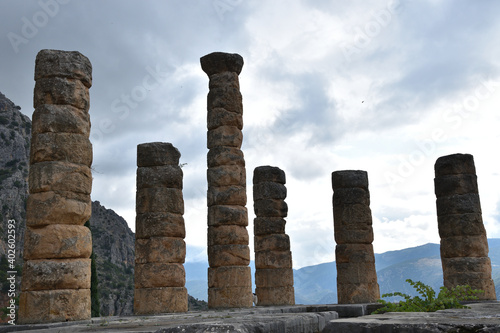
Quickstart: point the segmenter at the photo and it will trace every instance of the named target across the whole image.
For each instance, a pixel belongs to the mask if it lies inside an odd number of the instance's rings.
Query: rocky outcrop
[[[91,231],[84,225],[91,215],[91,198],[92,177],[90,167],[92,163],[92,146],[89,140],[90,127],[89,106],[89,89],[91,85],[91,66],[89,60],[78,52],[43,50],[37,54],[35,69],[35,78],[33,128],[30,151],[29,194],[27,205],[26,223],[27,227],[24,242],[24,274],[19,301],[19,323],[39,323],[90,319],[90,272],[92,245]]]
[[[380,298],[380,294],[375,267],[375,260],[372,242],[374,238],[370,206],[370,197],[368,189],[368,176],[366,171],[352,170],[332,172],[334,226],[334,232],[336,244],[337,290],[339,304],[358,303],[368,303],[375,302]]]
[[[441,245],[440,249],[443,271],[444,286],[450,288],[459,285],[469,285],[474,289],[482,289],[485,293],[478,295],[479,299],[486,300],[496,300],[495,286],[492,279],[488,245],[486,233],[483,223],[475,168],[473,156],[469,154],[455,154],[438,158],[435,164],[435,190],[439,232],[441,239]]]
[[[215,52],[200,58],[202,70],[209,76],[209,93],[207,99],[207,147],[209,151],[207,157],[207,173],[208,191],[207,195],[208,213],[208,257],[209,261],[208,282],[208,303],[211,308],[252,307],[252,291],[250,263],[249,237],[246,227],[248,223],[246,188],[246,173],[243,153],[240,149],[242,144],[243,111],[242,98],[239,88],[239,77],[243,64],[243,58],[237,54]]]

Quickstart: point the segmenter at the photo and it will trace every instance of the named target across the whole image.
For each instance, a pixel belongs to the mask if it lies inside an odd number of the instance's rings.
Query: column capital
[[[242,69],[244,62],[242,57],[238,54],[234,53],[235,54],[220,52],[214,52],[201,57],[200,60],[201,66],[203,71],[209,76],[223,72],[234,72],[239,75]]]

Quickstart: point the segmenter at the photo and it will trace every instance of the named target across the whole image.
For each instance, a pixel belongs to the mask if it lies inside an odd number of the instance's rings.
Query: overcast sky
[[[208,92],[208,76],[201,70],[199,58],[214,51],[240,53],[245,62],[240,78],[244,110],[243,147],[247,171],[250,246],[253,252],[253,222],[252,177],[254,168],[263,165],[278,166],[286,172],[289,210],[286,230],[290,237],[295,268],[336,260],[334,253],[331,171],[357,169],[368,171],[375,238],[374,246],[377,253],[439,241],[435,204],[433,166],[438,157],[455,153],[471,153],[475,158],[484,222],[489,237],[500,237],[499,113],[500,95],[500,1],[411,1],[292,1],[288,0],[258,1],[225,0],[195,1],[109,1],[45,0],[35,1],[1,0],[0,5],[0,90],[31,118],[35,56],[40,49],[77,50],[89,58],[93,66],[93,85],[90,89],[94,177],[92,198],[124,217],[135,231],[136,144],[155,141],[170,142],[181,151],[184,176],[185,217],[189,260],[206,259],[201,251],[206,248],[206,96]]]

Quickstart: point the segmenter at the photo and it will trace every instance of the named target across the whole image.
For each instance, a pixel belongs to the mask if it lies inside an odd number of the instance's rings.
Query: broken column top
[[[201,66],[204,72],[209,76],[223,72],[234,72],[239,75],[242,69],[244,62],[242,57],[238,54],[234,54],[219,52],[214,52],[200,58]]]
[[[255,184],[262,182],[276,182],[282,184],[286,184],[286,179],[285,172],[278,167],[266,166],[261,166],[254,169],[253,182]]]
[[[92,84],[92,66],[88,58],[77,51],[66,51],[45,49],[38,52],[36,57],[35,68],[35,74],[34,79],[36,80],[44,78],[59,77],[63,77],[71,79],[79,79],[88,88],[90,88]]]
[[[444,156],[438,158],[435,164],[435,175],[436,177],[448,175],[463,174],[476,174],[473,156],[469,154],[460,154],[455,154]]]
[[[179,165],[179,160],[181,155],[178,149],[174,147],[171,143],[155,142],[150,143],[145,143],[137,145],[137,167],[146,167],[168,165]]]
[[[340,188],[359,188],[368,189],[368,176],[366,171],[358,170],[343,170],[341,171],[336,171],[332,173],[332,186],[333,190]]]

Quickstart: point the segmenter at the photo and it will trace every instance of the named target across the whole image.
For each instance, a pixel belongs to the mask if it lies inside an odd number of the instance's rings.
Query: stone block
[[[269,306],[273,305],[277,306],[290,305],[295,305],[294,288],[293,286],[283,286],[279,287],[256,287],[256,293],[258,300],[258,306]]]
[[[227,165],[225,166],[221,166],[209,168],[207,170],[207,179],[209,186],[227,186],[232,185],[246,187],[246,172],[245,167],[240,166],[236,165]]]
[[[90,219],[91,213],[91,200],[89,195],[70,192],[55,192],[51,191],[29,194],[27,201],[27,209],[26,222],[27,226],[35,227],[53,224],[83,225],[86,221]]]
[[[253,180],[253,184],[257,184],[263,182],[273,182],[281,184],[286,184],[286,176],[284,171],[277,167],[267,166],[260,166],[254,169]]]
[[[230,165],[238,165],[244,167],[245,165],[244,155],[242,151],[238,148],[234,147],[222,147],[214,147],[210,149],[207,155],[207,162],[208,168],[216,167],[223,165],[225,166]]]
[[[255,272],[255,283],[257,287],[274,287],[293,286],[293,271],[291,267],[290,268],[268,269],[257,269]]]
[[[290,251],[260,251],[255,253],[255,265],[256,269],[269,269],[288,268],[292,268],[292,255]]]
[[[88,112],[69,105],[63,105],[43,104],[35,109],[32,116],[32,132],[37,134],[44,133],[67,133],[80,134],[86,137],[89,137],[91,124],[90,123],[90,116]]]
[[[288,235],[284,234],[269,234],[271,235],[254,236],[254,246],[256,252],[261,251],[290,251],[290,240]]]
[[[342,230],[334,232],[335,242],[338,244],[350,244],[354,243],[363,244],[372,244],[374,237],[373,229],[370,227],[366,227],[365,229],[351,230]]]
[[[251,277],[251,268],[247,266],[225,266],[221,267],[213,268],[208,268],[208,288],[217,288],[240,287],[252,288]]]
[[[233,72],[238,75],[239,75],[242,69],[244,61],[242,57],[238,54],[233,54],[221,52],[214,52],[201,57],[200,60],[201,66],[203,71],[210,77],[211,77],[215,74],[226,72]]]
[[[336,263],[374,263],[375,261],[373,246],[370,242],[370,244],[337,244],[335,252],[336,258]]]
[[[71,51],[51,50],[45,49],[38,52],[35,62],[35,80],[53,77],[59,77],[80,80],[88,88],[90,88],[92,84],[92,66],[88,58],[77,51]]]
[[[69,162],[77,164],[81,164],[90,167],[93,159],[92,150],[92,145],[86,135],[70,133],[54,133],[49,132],[37,134],[35,132],[32,136],[30,154],[30,164],[48,161],[54,161]]]
[[[209,308],[243,308],[252,307],[253,301],[253,295],[251,286],[244,287],[237,287],[215,288],[208,288],[208,304]]]
[[[233,205],[246,206],[246,187],[241,186],[229,185],[231,186],[210,187],[208,188],[207,197],[207,203],[209,207],[216,205]]]
[[[360,262],[340,263],[336,262],[337,272],[337,283],[340,284],[371,284],[377,282],[377,277],[374,262]]]
[[[150,167],[157,166],[170,165],[179,166],[179,160],[181,155],[178,149],[174,147],[171,143],[157,142],[150,143],[145,143],[137,145],[137,167]]]
[[[442,258],[443,273],[445,276],[449,276],[465,274],[470,273],[480,273],[484,274],[485,278],[491,278],[491,273],[492,271],[490,257],[460,257],[458,258]]]
[[[434,167],[436,177],[447,176],[445,175],[468,174],[476,174],[473,156],[469,154],[453,154],[451,155],[443,156],[437,159]]]
[[[458,236],[443,238],[441,240],[441,244],[440,248],[441,258],[469,257],[487,257],[489,252],[487,240],[485,235],[478,236]]]
[[[380,297],[380,293],[378,283],[374,283],[366,284],[365,283],[359,284],[337,284],[338,304],[352,304],[371,303],[375,303]]]
[[[183,186],[183,174],[182,170],[179,166],[175,165],[163,165],[165,166],[143,167],[137,167],[137,189],[149,188],[162,187],[169,188],[173,188],[182,190]]]
[[[261,200],[254,201],[254,209],[256,216],[261,217],[287,217],[288,207],[285,201],[281,200],[271,199],[263,199]]]
[[[265,199],[273,199],[284,200],[287,195],[287,190],[285,185],[275,182],[262,182],[253,185],[253,197],[254,201]]]
[[[369,206],[370,204],[370,198],[369,191],[365,189],[357,187],[359,188],[340,188],[336,189],[333,195],[333,206],[348,205],[359,204]]]
[[[230,244],[232,245],[213,245],[208,247],[208,255],[209,267],[214,268],[224,266],[248,266],[250,262],[250,248],[246,245]]]
[[[371,210],[368,205],[360,204],[345,204],[343,205],[334,205],[333,209],[334,213],[334,228],[337,232],[337,230],[364,230],[372,227],[372,221]]]
[[[243,127],[243,118],[241,113],[232,112],[222,108],[214,108],[208,109],[207,120],[207,128],[210,130],[215,129],[221,126],[235,126],[241,131]]]
[[[179,189],[160,187],[154,188],[146,188],[138,189],[136,193],[136,211],[138,214],[149,213],[165,213],[184,214],[184,204],[182,190]]]
[[[57,77],[53,77],[49,78],[41,78],[36,81],[34,91],[34,109],[44,104],[70,105],[80,109],[86,112],[88,112],[90,105],[89,90],[80,80]]]
[[[208,246],[217,245],[227,245],[234,244],[247,245],[248,247],[249,241],[249,236],[247,230],[245,226],[233,225],[223,225],[215,227],[213,226],[208,227]]]
[[[23,277],[21,287],[21,291],[65,289],[90,289],[91,285],[91,259],[42,259],[40,260],[25,260],[23,270]]]
[[[438,216],[438,226],[440,237],[444,238],[456,236],[475,236],[486,235],[486,231],[483,222],[481,213],[471,213],[469,214],[458,214],[450,215]]]
[[[59,290],[25,291],[20,294],[19,303],[18,324],[35,324],[55,322],[60,322],[84,320],[90,320],[91,316],[91,300],[90,289],[62,289]]]
[[[135,246],[135,264],[156,263],[184,263],[186,254],[186,245],[183,239],[170,237],[152,237],[148,239],[136,239]]]
[[[88,166],[66,162],[41,162],[39,163],[31,164],[29,171],[29,190],[31,194],[35,193],[53,191],[66,191],[90,195],[92,187],[92,177],[91,170]]]
[[[26,229],[24,248],[24,260],[47,259],[83,258],[89,258],[92,251],[92,238],[90,230],[86,226],[53,224],[38,228],[34,228],[30,227]]]
[[[478,190],[477,177],[475,174],[460,174],[456,175],[451,175],[441,176],[434,179],[436,197],[440,197],[458,194],[474,193],[478,194]]]
[[[475,213],[481,213],[481,208],[479,195],[475,193],[469,193],[465,194],[461,194],[453,195],[442,197],[436,199],[437,213],[438,217],[446,215],[462,214]]]
[[[184,287],[186,282],[185,277],[185,270],[182,264],[176,263],[162,263],[154,262],[152,263],[136,264],[134,273],[135,273],[134,283],[136,289],[166,287]]]
[[[225,146],[230,147],[241,148],[243,137],[241,130],[234,126],[222,126],[215,129],[209,130],[207,133],[207,148],[210,149],[220,146]]]
[[[216,205],[208,207],[208,226],[214,226],[231,225],[248,226],[248,215],[247,208],[242,206],[232,205]]]
[[[161,287],[159,288],[149,288],[135,289],[134,294],[134,315],[148,315],[164,313],[188,312],[188,298],[187,289],[184,287]]]
[[[474,279],[469,277],[469,279],[463,278],[452,278],[448,280],[444,279],[444,286],[449,289],[450,289],[458,285],[469,285],[472,289],[476,289],[483,290],[484,293],[477,294],[478,300],[492,300],[497,301],[494,282],[491,278],[487,279]]]
[[[342,171],[336,171],[332,173],[332,187],[334,191],[340,188],[360,188],[368,190],[368,176],[366,171],[358,170],[344,170]]]
[[[281,217],[256,217],[254,220],[254,235],[259,236],[271,234],[284,234],[285,230],[286,220]]]
[[[136,215],[136,239],[140,239],[154,237],[170,237],[185,238],[186,231],[183,216],[179,214],[167,213],[145,213]]]

